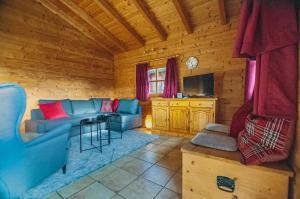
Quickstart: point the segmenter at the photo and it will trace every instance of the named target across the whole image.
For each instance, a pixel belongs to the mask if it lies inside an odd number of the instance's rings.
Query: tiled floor
[[[47,197],[47,199],[63,199],[67,198],[74,199],[152,199],[177,199],[181,198],[182,158],[180,148],[186,139],[176,137],[162,136],[157,140],[141,148],[103,168],[96,171],[61,189]]]

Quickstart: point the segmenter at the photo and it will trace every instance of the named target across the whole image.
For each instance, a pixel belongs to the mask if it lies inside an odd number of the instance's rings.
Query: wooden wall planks
[[[27,95],[27,110],[24,118],[29,118],[29,113],[31,109],[37,107],[37,100],[41,98],[58,99],[68,98],[79,99],[87,99],[91,97],[111,97],[114,95],[113,78],[113,57],[105,54],[101,54],[100,49],[84,36],[61,19],[33,0],[24,1],[12,0],[7,1],[1,1],[0,8],[0,76],[0,83],[13,82],[18,83],[25,88]]]
[[[115,82],[116,96],[121,97],[135,97],[135,64],[144,60],[149,60],[179,54],[178,63],[179,65],[180,87],[182,91],[183,77],[214,72],[216,77],[216,94],[219,99],[219,108],[218,121],[222,123],[229,123],[234,112],[243,102],[243,94],[244,90],[243,86],[244,78],[245,59],[232,59],[232,52],[236,30],[238,16],[232,16],[228,25],[220,25],[218,21],[212,22],[196,27],[194,33],[189,35],[180,33],[170,35],[167,41],[160,42],[160,41],[149,43],[142,48],[115,55]],[[199,58],[199,65],[196,69],[190,70],[186,70],[185,63],[189,56],[195,56]],[[150,62],[151,65],[160,66],[164,66],[167,60],[164,59],[156,61]],[[143,103],[147,112],[143,114],[150,114],[149,103]]]

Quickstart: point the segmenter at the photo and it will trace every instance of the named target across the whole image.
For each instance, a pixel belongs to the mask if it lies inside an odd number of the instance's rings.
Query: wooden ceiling
[[[105,51],[113,55],[122,52],[138,48],[143,46],[148,42],[159,39],[164,41],[171,35],[175,33],[180,33],[189,34],[193,33],[194,29],[202,23],[213,20],[217,20],[222,24],[226,24],[226,14],[224,0],[37,0],[45,7],[64,20],[98,45]]]

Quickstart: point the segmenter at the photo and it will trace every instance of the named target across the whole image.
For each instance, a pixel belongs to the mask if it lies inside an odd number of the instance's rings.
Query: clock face
[[[198,63],[198,59],[195,57],[192,57],[188,58],[188,59],[186,63],[186,65],[188,69],[192,69],[196,67],[197,67]]]

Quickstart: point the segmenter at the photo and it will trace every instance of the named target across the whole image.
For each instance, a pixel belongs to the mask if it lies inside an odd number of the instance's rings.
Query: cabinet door
[[[213,113],[212,109],[200,108],[191,108],[190,111],[190,132],[194,134],[204,129],[208,123],[213,123]]]
[[[189,108],[187,107],[171,107],[170,110],[170,129],[171,131],[180,132],[187,132],[189,129]]]
[[[153,128],[158,129],[165,130],[169,130],[169,108],[167,107],[152,107]]]

